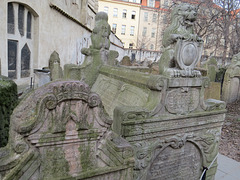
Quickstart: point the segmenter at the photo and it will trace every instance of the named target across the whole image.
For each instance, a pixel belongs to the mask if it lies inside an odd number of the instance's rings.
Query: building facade
[[[169,11],[170,1],[166,0],[144,0],[140,1],[128,0],[99,0],[99,11],[103,11],[107,13],[109,17],[109,23],[113,32],[120,38],[124,45],[125,51],[125,55],[128,55],[133,61],[135,59],[139,61],[147,60],[157,60],[160,58],[159,54],[161,53],[162,47],[162,37],[164,30],[168,24],[168,17]]]
[[[124,45],[124,48],[136,48],[137,43],[139,20],[140,22],[140,16],[139,16],[141,4],[140,5],[140,0],[123,1],[121,0],[100,0],[99,3],[99,11],[103,11],[107,13],[109,18],[108,23],[110,24],[112,32],[115,33],[118,38],[121,39]]]
[[[9,77],[14,80],[18,85],[30,83],[30,79],[34,77],[34,69],[40,69],[48,66],[48,61],[52,52],[57,51],[60,57],[62,66],[67,63],[80,64],[84,57],[81,53],[81,48],[89,46],[91,30],[94,26],[94,18],[98,8],[98,2],[94,0],[90,1],[82,0],[49,0],[43,1],[21,0],[17,1],[5,0],[0,0],[0,19],[1,23],[0,30],[0,39],[2,43],[0,44],[1,74]]]

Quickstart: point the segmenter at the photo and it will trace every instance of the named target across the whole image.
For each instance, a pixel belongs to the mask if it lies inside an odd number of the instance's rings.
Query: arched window
[[[8,77],[15,79],[30,77],[33,56],[34,42],[34,20],[33,15],[29,9],[23,5],[22,4],[14,3],[8,3],[8,59]],[[14,27],[17,27],[18,30],[15,30]]]
[[[27,44],[25,44],[21,51],[21,78],[28,77],[29,77],[30,73],[30,64],[31,52]]]
[[[21,36],[24,36],[24,6],[20,4],[19,3],[18,12],[18,26],[19,32]]]
[[[12,3],[8,3],[8,33],[10,34],[14,34],[15,32],[14,16],[14,14],[13,4]]]
[[[32,20],[32,16],[30,12],[28,12],[27,19],[27,38],[30,39],[31,39],[31,32]]]

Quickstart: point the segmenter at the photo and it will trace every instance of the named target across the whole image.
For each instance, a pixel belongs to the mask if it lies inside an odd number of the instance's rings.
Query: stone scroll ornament
[[[27,96],[15,109],[11,118],[10,135],[7,147],[0,148],[0,177],[6,180],[23,179],[29,180],[36,179],[66,179],[75,177],[77,179],[95,179],[94,175],[101,179],[113,179],[112,176],[120,176],[127,180],[132,178],[133,158],[133,150],[131,145],[125,140],[112,131],[110,128],[112,121],[105,111],[100,98],[96,93],[90,91],[89,86],[83,82],[79,81],[56,81],[37,89]]]
[[[171,24],[166,30],[163,37],[163,45],[165,49],[163,53],[159,62],[159,73],[168,77],[197,77],[201,76],[200,71],[194,69],[198,61],[200,60],[203,47],[203,40],[193,32],[193,25],[196,20],[197,15],[197,11],[195,7],[191,5],[183,3],[174,7],[171,14]]]
[[[85,59],[82,65],[79,67],[81,72],[80,75],[79,79],[87,83],[90,87],[93,85],[97,78],[99,73],[99,68],[103,65],[109,65],[114,66],[117,62],[116,58],[120,55],[117,51],[109,50],[110,46],[110,41],[109,37],[111,33],[110,25],[108,23],[108,15],[104,12],[100,12],[96,14],[95,21],[95,26],[91,35],[91,39],[92,45],[88,48],[82,48],[81,53],[85,55]]]
[[[135,179],[139,180],[168,179],[176,179],[177,176],[179,180],[180,179],[185,179],[186,177],[189,179],[199,179],[202,173],[202,169],[209,166],[209,165],[213,160],[217,153],[218,149],[217,142],[219,138],[218,135],[211,133],[207,131],[203,134],[194,135],[193,133],[180,134],[161,140],[159,139],[153,142],[137,143],[135,145],[136,152],[135,157],[135,171]],[[208,170],[208,179],[213,179],[216,170],[217,169],[213,168]]]

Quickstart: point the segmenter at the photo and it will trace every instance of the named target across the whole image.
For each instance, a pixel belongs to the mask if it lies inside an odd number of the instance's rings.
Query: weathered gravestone
[[[240,80],[239,82],[240,76],[240,52],[233,57],[231,65],[230,65],[226,71],[224,78],[222,96],[222,98],[225,102],[230,103],[240,99]]]
[[[160,75],[152,75],[131,71],[130,69],[105,66],[100,68],[98,77],[91,90],[97,92],[101,97],[105,108],[108,113],[113,119],[113,130],[131,143],[135,150],[135,158],[134,179],[143,180],[152,180],[154,179],[167,180],[199,179],[203,171],[204,167],[208,167],[212,162],[218,153],[218,146],[220,138],[221,129],[225,116],[225,103],[221,101],[210,99],[204,101],[204,92],[209,83],[208,77],[201,77],[201,73],[194,69],[201,55],[203,41],[192,32],[193,21],[196,19],[196,9],[190,5],[184,4],[175,7],[172,12],[172,23],[164,35],[164,44],[167,50],[163,54],[160,60],[159,65]],[[216,160],[208,171],[206,179],[213,180],[217,167]]]
[[[209,77],[210,83],[208,88],[206,88],[205,95],[205,99],[215,99],[220,100],[221,98],[221,83],[217,82],[215,82],[216,78],[216,75],[219,70],[218,69],[216,58],[212,57],[206,62],[205,67],[207,70],[207,76]]]
[[[60,60],[59,55],[55,50],[51,55],[49,60],[49,64],[50,76],[51,81],[56,81],[54,80],[62,79],[63,77],[63,73],[62,69],[60,65]]]
[[[20,103],[14,111],[11,117],[11,122],[9,142],[7,146],[0,149],[0,176],[5,180],[12,180],[59,179],[116,179],[127,180],[132,179],[132,172],[134,163],[133,158],[133,150],[131,146],[128,142],[109,129],[113,121],[104,112],[101,100],[97,94],[91,92],[89,88],[85,83],[78,81],[57,81],[49,84],[40,88],[33,92]]]
[[[128,66],[132,66],[132,64],[129,56],[124,56],[121,62],[121,65]]]

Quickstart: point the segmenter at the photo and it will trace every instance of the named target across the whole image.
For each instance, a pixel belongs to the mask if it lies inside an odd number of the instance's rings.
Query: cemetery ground
[[[221,139],[219,147],[219,152],[224,155],[239,162],[240,162],[240,100],[236,101],[236,102],[228,104],[227,107],[228,113],[227,111],[225,121],[222,128],[222,130]]]

